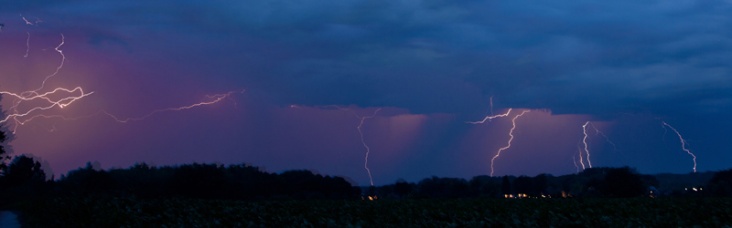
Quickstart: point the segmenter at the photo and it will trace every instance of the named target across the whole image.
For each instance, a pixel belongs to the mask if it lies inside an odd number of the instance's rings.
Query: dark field
[[[365,201],[350,200],[248,201],[180,199],[167,199],[145,200],[130,198],[62,198],[21,205],[20,218],[25,227],[242,227],[381,227],[385,225],[403,227],[476,227],[491,226],[546,227],[552,226],[625,227],[651,226],[658,227],[732,227],[732,198],[684,198],[652,199],[648,198],[616,199],[593,198],[551,199],[424,199]]]

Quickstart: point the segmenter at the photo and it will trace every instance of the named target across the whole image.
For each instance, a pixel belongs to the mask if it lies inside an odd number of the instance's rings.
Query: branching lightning
[[[595,134],[600,136],[604,138],[606,142],[610,144],[615,148],[617,148],[616,144],[611,141],[607,135],[606,135],[595,126],[594,123],[590,122],[591,121],[587,121],[582,125],[583,135],[582,141],[583,147],[581,148],[578,147],[580,151],[579,157],[582,165],[582,169],[584,170],[585,168],[583,160],[582,153],[583,152],[585,153],[586,157],[587,164],[589,168],[592,168],[592,164],[590,159],[591,153],[589,148],[588,141],[587,141],[589,137],[587,130],[588,127],[592,127],[595,131]]]
[[[498,150],[496,154],[491,160],[491,171],[490,175],[493,176],[494,172],[494,163],[496,159],[500,156],[502,151],[504,151],[508,149],[512,146],[512,142],[514,138],[513,134],[516,128],[516,120],[520,117],[524,115],[526,113],[531,111],[529,110],[524,110],[519,114],[513,117],[512,122],[512,127],[509,132],[509,136],[510,136],[506,146],[502,147]]]
[[[490,165],[491,167],[491,171],[490,175],[493,176],[494,172],[494,165],[495,161],[500,155],[504,151],[510,148],[512,142],[514,138],[513,132],[515,131],[516,127],[516,120],[531,110],[525,110],[520,113],[512,118],[512,127],[509,132],[509,139],[506,146],[499,149],[496,154],[492,157]],[[485,116],[482,120],[478,121],[471,121],[466,123],[475,124],[481,124],[492,121],[493,119],[507,117],[511,114],[513,108],[509,108],[505,113],[495,115]],[[491,98],[491,107],[493,102]]]
[[[684,151],[692,157],[693,163],[693,172],[696,173],[697,169],[696,155],[693,153],[687,148],[686,147],[687,142],[679,132],[679,131],[664,121],[662,121],[663,126],[667,127],[673,131],[678,137],[680,141],[682,150]]]
[[[21,14],[20,13],[21,18],[25,23],[27,25],[35,25],[39,23],[44,22],[39,18],[37,18],[33,21],[28,20],[28,19]]]
[[[475,124],[482,124],[486,122],[487,121],[489,122],[497,118],[506,117],[511,114],[512,109],[510,108],[509,108],[506,113],[496,115],[488,116],[484,117],[482,120],[478,121],[471,121],[466,123]]]
[[[8,109],[9,113],[5,118],[0,120],[0,124],[8,122],[14,123],[13,132],[17,131],[18,127],[38,118],[46,118],[44,119],[56,118],[64,120],[77,120],[91,117],[103,114],[108,116],[117,122],[124,123],[142,120],[159,113],[186,110],[201,106],[214,104],[231,97],[234,93],[243,93],[244,90],[212,95],[207,95],[207,100],[184,106],[154,110],[145,115],[138,117],[121,118],[104,110],[98,112],[90,115],[78,117],[68,117],[61,115],[48,114],[46,111],[56,108],[62,109],[83,98],[95,93],[93,92],[86,92],[85,89],[79,86],[71,89],[62,87],[54,88],[50,90],[45,89],[51,79],[57,76],[64,67],[66,57],[62,49],[65,43],[65,36],[60,33],[61,41],[53,50],[61,56],[60,62],[53,72],[45,76],[41,82],[39,87],[35,89],[21,92],[0,91],[0,95],[5,95],[13,98],[11,105]],[[26,31],[26,52],[24,56],[28,58],[30,50],[30,33]],[[28,25],[36,25],[42,21],[39,19],[32,21],[21,15],[21,19]]]
[[[66,58],[61,48],[65,42],[65,37],[61,33],[61,42],[54,49],[61,57],[60,63],[52,74],[47,75],[43,80],[39,88],[18,93],[7,91],[0,91],[0,95],[7,95],[13,98],[12,104],[8,109],[11,113],[1,120],[0,123],[5,123],[11,120],[15,123],[13,132],[17,131],[18,126],[22,125],[38,117],[48,116],[39,112],[46,111],[55,107],[64,108],[81,99],[94,93],[95,92],[85,92],[82,87],[76,87],[72,89],[60,87],[51,90],[47,92],[41,92],[44,88],[48,80],[57,75],[63,67]],[[21,111],[21,104],[25,102],[30,102],[33,101],[40,101],[44,104],[36,104],[25,110]],[[29,23],[23,16],[23,20]],[[68,94],[65,96],[62,94]]]
[[[595,130],[595,134],[598,135],[599,135],[604,138],[607,143],[613,146],[614,150],[617,150],[617,145],[604,133],[597,128],[594,123],[590,123],[590,126]]]

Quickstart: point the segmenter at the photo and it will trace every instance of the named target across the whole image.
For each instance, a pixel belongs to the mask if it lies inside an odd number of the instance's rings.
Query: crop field
[[[478,227],[490,226],[545,227],[555,226],[626,227],[652,226],[657,227],[732,227],[732,198],[698,198],[654,199],[646,198],[624,199],[425,199],[362,201],[358,200],[240,201],[183,199],[166,199],[146,200],[131,198],[59,198],[21,205],[20,222],[29,227],[244,227],[381,227],[385,225],[397,227]]]

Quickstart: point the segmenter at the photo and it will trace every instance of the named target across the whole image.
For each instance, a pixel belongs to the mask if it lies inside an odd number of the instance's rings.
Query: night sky
[[[0,4],[0,23],[6,24],[0,33],[0,91],[17,93],[35,89],[61,65],[62,57],[54,48],[58,47],[66,58],[58,74],[48,80],[41,93],[57,87],[81,87],[91,94],[66,107],[31,113],[46,115],[19,125],[11,119],[4,124],[14,132],[13,154],[31,154],[43,160],[57,177],[90,161],[105,169],[128,167],[139,162],[157,165],[193,163],[252,164],[273,172],[305,168],[322,174],[344,176],[359,186],[370,184],[364,165],[366,152],[359,131],[370,150],[368,164],[376,185],[394,183],[399,177],[413,182],[431,176],[466,178],[490,174],[492,157],[507,144],[514,117],[526,109],[531,111],[516,119],[512,146],[495,159],[495,175],[571,174],[580,170],[580,151],[587,166],[582,125],[589,121],[586,140],[593,166],[631,166],[644,173],[692,173],[693,158],[683,150],[677,134],[663,124],[664,120],[686,138],[686,147],[697,156],[698,172],[732,168],[732,119],[732,2],[720,0],[594,1],[351,0],[331,1],[254,0],[250,1],[162,1],[72,0],[68,1],[23,1]],[[18,100],[4,94],[2,104],[6,114],[29,110],[41,100],[23,102],[14,110],[8,110]],[[466,123],[506,112],[513,107],[508,116],[477,124]],[[220,99],[215,103],[193,107],[189,105]],[[56,99],[73,94],[61,93],[52,95]]]

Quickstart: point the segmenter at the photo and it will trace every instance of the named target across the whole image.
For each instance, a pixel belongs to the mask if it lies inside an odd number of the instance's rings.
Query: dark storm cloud
[[[579,113],[666,112],[669,105],[712,112],[728,111],[732,98],[729,62],[732,55],[731,4],[724,1],[562,1],[540,2],[519,1],[503,2],[487,1],[269,1],[217,2],[179,1],[171,3],[132,3],[112,1],[76,1],[71,3],[27,4],[16,6],[13,10],[39,10],[64,19],[56,23],[87,28],[89,42],[126,45],[135,42],[170,50],[185,47],[187,57],[200,59],[200,65],[215,66],[218,77],[207,75],[206,81],[233,77],[243,86],[260,90],[280,104],[391,106],[402,107],[418,112],[461,112],[483,110],[488,96],[494,96],[498,104],[505,107],[547,108],[562,113]],[[137,44],[137,52],[147,47]]]
[[[495,96],[503,105],[552,109],[558,112],[601,113],[609,112],[662,111],[671,103],[680,107],[699,108],[706,104],[719,105],[732,96],[729,66],[725,66],[732,50],[728,12],[731,6],[724,2],[667,1],[589,2],[555,2],[547,3],[519,2],[503,3],[408,1],[353,1],[336,4],[289,4],[285,2],[232,7],[243,16],[229,18],[237,25],[286,47],[296,53],[283,60],[280,69],[255,79],[279,93],[282,101],[398,106],[421,111],[453,112],[455,108],[471,106],[485,97],[475,97],[472,88],[487,96]]]

